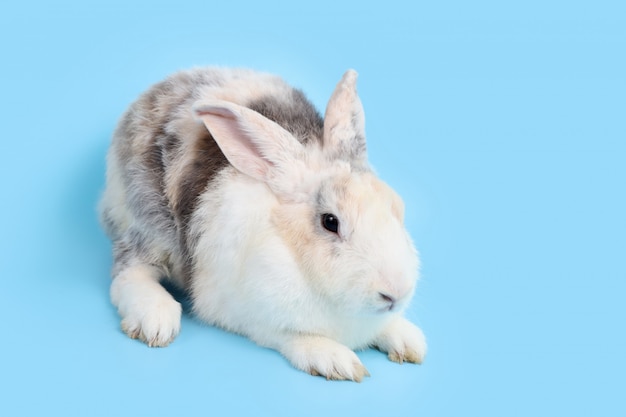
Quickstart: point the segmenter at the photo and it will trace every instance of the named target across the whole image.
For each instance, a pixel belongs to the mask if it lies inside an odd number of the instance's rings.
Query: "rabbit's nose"
[[[397,300],[393,297],[387,294],[383,293],[379,293],[380,298],[386,303],[386,307],[384,308],[389,311],[393,309],[395,305],[396,301]]]

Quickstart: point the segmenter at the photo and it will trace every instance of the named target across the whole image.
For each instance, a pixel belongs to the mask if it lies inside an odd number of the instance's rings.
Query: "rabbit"
[[[167,281],[189,293],[192,313],[204,322],[247,337],[258,344],[278,351],[297,369],[329,379],[360,381],[369,374],[354,351],[370,347],[384,351],[393,362],[421,363],[427,351],[423,331],[402,316],[417,286],[419,264],[417,251],[403,224],[404,207],[401,198],[374,173],[367,160],[363,107],[356,91],[357,72],[348,70],[337,85],[329,101],[323,118],[301,91],[290,86],[277,76],[246,69],[210,67],[181,71],[153,86],[128,108],[116,128],[107,157],[106,185],[99,208],[101,221],[113,245],[113,263],[110,296],[121,317],[121,327],[128,336],[154,347],[168,346],[181,330],[181,304],[161,285]]]

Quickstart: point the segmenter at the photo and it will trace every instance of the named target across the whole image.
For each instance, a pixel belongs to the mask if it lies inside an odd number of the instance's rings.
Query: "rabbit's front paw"
[[[136,305],[126,311],[122,318],[121,326],[124,332],[130,337],[134,339],[139,339],[151,347],[163,347],[168,345],[178,334],[180,330],[181,314],[182,310],[181,305],[168,294],[167,296],[161,296],[156,299],[145,300],[141,305]]]
[[[280,350],[286,358],[297,368],[316,376],[323,376],[330,380],[349,380],[360,382],[366,376],[370,374],[360,361],[355,353],[344,345],[327,338],[319,336],[298,336]]]
[[[425,356],[427,349],[425,338],[423,332],[416,326],[404,318],[399,317],[390,323],[381,335],[376,339],[375,346],[380,350],[387,353],[390,360],[399,363],[407,362],[421,364]]]
[[[111,285],[111,300],[117,308],[122,320],[121,325],[124,332],[133,339],[140,339],[151,347],[159,347],[166,346],[176,337],[180,330],[182,307],[158,282],[159,272],[156,268],[148,265],[138,264],[124,269],[113,281]]]

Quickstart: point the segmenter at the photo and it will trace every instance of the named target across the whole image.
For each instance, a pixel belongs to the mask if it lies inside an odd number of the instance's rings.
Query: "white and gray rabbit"
[[[414,292],[418,274],[418,255],[403,224],[403,202],[393,190],[374,175],[367,161],[363,109],[356,91],[356,71],[347,71],[331,96],[323,119],[302,93],[275,76],[248,70],[205,68],[177,73],[151,88],[128,109],[117,127],[108,156],[107,185],[100,205],[101,219],[113,242],[114,260],[111,299],[121,315],[123,332],[152,346],[167,346],[180,331],[181,306],[160,283],[166,278],[189,293],[195,315],[206,322],[246,336],[260,345],[280,351],[297,369],[332,379],[360,380],[369,374],[353,350],[376,346],[394,361],[420,363],[427,349],[422,331],[404,318],[402,314]]]

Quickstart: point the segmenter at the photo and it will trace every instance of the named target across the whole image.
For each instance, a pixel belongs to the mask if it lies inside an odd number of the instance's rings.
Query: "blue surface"
[[[626,416],[626,328],[626,10],[621,1],[535,1],[351,2],[319,1],[302,6],[301,2],[133,2],[109,0],[100,2],[66,1],[4,4],[0,11],[1,204],[2,236],[0,415],[129,416],[227,415],[526,416]],[[167,349],[150,349],[122,334],[116,312],[108,300],[110,245],[97,224],[94,207],[103,184],[105,151],[117,118],[138,93],[174,70],[205,64],[246,66],[277,73],[304,89],[321,109],[344,70],[353,66],[360,72],[359,89],[365,106],[371,160],[381,175],[399,191],[407,203],[407,224],[422,254],[423,280],[408,315],[423,327],[429,341],[429,354],[423,366],[395,365],[375,350],[358,353],[372,375],[361,384],[330,382],[294,370],[278,354],[184,316],[181,336]]]

